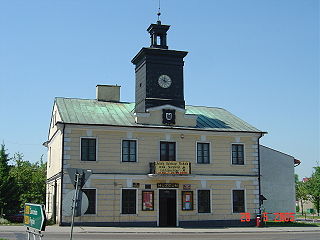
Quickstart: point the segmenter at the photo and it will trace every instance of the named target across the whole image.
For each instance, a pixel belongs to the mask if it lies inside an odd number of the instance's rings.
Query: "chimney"
[[[120,100],[120,87],[122,86],[112,85],[97,85],[96,88],[96,98],[98,101],[102,101],[119,102]]]

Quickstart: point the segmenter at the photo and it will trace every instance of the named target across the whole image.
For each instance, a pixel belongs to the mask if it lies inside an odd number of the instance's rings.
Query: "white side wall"
[[[294,157],[288,155],[266,147],[260,145],[260,153],[261,175],[261,193],[268,199],[265,200],[263,205],[265,209],[265,212],[272,213],[278,212],[285,213],[295,213],[295,193],[294,170]]]

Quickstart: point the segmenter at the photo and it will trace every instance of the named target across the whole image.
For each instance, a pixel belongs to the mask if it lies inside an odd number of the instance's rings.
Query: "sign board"
[[[70,177],[71,181],[75,188],[76,182],[76,174],[80,174],[78,175],[80,176],[78,185],[80,188],[81,189],[92,173],[91,170],[86,170],[78,168],[68,168],[67,171]]]
[[[177,183],[157,183],[157,188],[179,188],[179,184]]]
[[[41,231],[44,231],[45,229],[45,219],[46,221],[44,209],[43,205],[37,204],[27,203],[25,204],[24,213],[24,225],[31,228]]]
[[[78,197],[75,212],[75,216],[82,216],[87,211],[89,204],[88,198],[84,192],[80,191],[79,190]],[[73,206],[73,201],[75,194],[76,190],[71,190],[71,191],[67,193],[65,197],[63,198],[62,211],[62,215],[65,216],[72,216]]]
[[[190,162],[182,161],[156,161],[155,164],[155,174],[163,174],[180,175],[184,175],[191,174],[191,164]]]

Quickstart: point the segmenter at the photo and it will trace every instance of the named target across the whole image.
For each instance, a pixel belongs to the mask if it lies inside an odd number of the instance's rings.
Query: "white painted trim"
[[[132,139],[133,138],[133,134],[132,131],[128,131],[127,134],[127,139]]]
[[[80,137],[80,141],[79,146],[80,146],[79,153],[79,158],[80,162],[98,162],[98,143],[99,145],[98,138],[94,136],[91,137],[85,136],[84,137]],[[81,156],[81,151],[82,147],[81,144],[82,140],[81,142],[82,139],[96,139],[96,160],[94,161],[82,161]]]
[[[138,163],[138,139],[134,139],[130,138],[132,139],[125,138],[121,138],[120,141],[120,163],[125,163],[123,164],[132,163]],[[125,162],[121,161],[123,160],[122,158],[123,154],[122,150],[123,151],[122,145],[124,140],[131,141],[136,141],[136,161],[134,162]]]
[[[253,136],[260,137],[262,132],[253,132],[223,131],[217,131],[205,129],[201,130],[201,129],[197,130],[185,127],[184,128],[172,126],[169,128],[166,126],[161,125],[157,126],[156,125],[149,127],[144,126],[138,127],[134,126],[130,127],[122,126],[124,127],[115,126],[111,126],[105,125],[107,126],[83,125],[79,124],[75,125],[68,125],[68,123],[64,123],[72,129],[84,129],[82,130],[91,129],[97,129],[100,131],[114,131],[125,132],[130,131],[142,133],[146,132],[151,133],[164,133],[179,134],[179,135],[183,132],[184,134],[193,135],[197,135],[210,134],[210,136],[229,136],[233,137],[238,136],[242,137]]]
[[[93,130],[92,129],[88,129],[87,131],[86,129],[86,133],[88,137],[93,137]]]
[[[176,107],[172,105],[166,104],[167,105],[163,105],[159,106],[146,109],[147,112],[151,112],[158,111],[164,109],[171,109],[184,113],[187,111],[185,109]]]
[[[241,167],[246,166],[246,148],[245,143],[241,142],[237,143],[231,143],[230,146],[230,165],[233,166],[239,166]],[[243,145],[244,163],[243,165],[239,164],[233,164],[232,161],[232,145]]]
[[[126,187],[128,188],[121,188],[120,191],[120,217],[123,216],[138,216],[139,209],[138,208],[138,189],[136,188],[130,188]],[[122,211],[122,190],[136,190],[136,213],[134,214],[123,214]]]
[[[212,193],[212,189],[206,188],[197,188],[196,191],[196,195],[195,193],[196,197],[196,205],[195,209],[197,214],[205,215],[209,215],[212,214],[213,210],[213,203],[212,198],[213,200]],[[199,198],[198,191],[200,190],[209,190],[210,192],[209,191],[210,203],[210,212],[206,213],[199,213],[198,208],[198,196]]]
[[[48,140],[47,144],[48,148],[52,143],[53,145],[53,143],[55,139],[56,137],[57,139],[57,137],[62,135],[62,133],[61,129],[57,129],[55,133],[53,134],[52,138]],[[64,136],[63,136],[64,138],[66,137]],[[63,139],[62,139],[63,141],[65,140]]]
[[[200,165],[204,165],[208,164],[208,165],[212,164],[212,163],[211,159],[213,154],[212,155],[211,141],[196,141],[195,148],[195,163]],[[208,143],[209,145],[209,163],[199,163],[197,162],[198,156],[197,157],[198,150],[197,152],[198,143]]]
[[[231,190],[231,214],[240,214],[238,213],[233,212],[233,190],[243,190],[244,192],[244,209],[245,207],[244,212],[248,211],[247,210],[247,204],[246,189],[244,188],[237,189],[233,188]]]
[[[82,216],[97,216],[98,208],[97,209],[98,203],[98,190],[97,188],[89,187],[85,187],[87,188],[83,188],[81,189],[88,190],[86,189],[91,190],[91,189],[96,190],[95,193],[96,193],[95,200],[96,200],[95,205],[95,214],[85,214]]]
[[[147,113],[134,113],[134,116],[139,117],[150,117],[150,113],[145,112]]]
[[[257,176],[250,176],[252,177],[246,176],[200,176],[193,175],[189,176],[185,176],[187,177],[182,176],[176,177],[178,176],[161,176],[163,177],[158,179],[163,180],[178,180],[187,178],[187,179],[192,181],[193,180],[199,181],[204,180],[213,180],[222,181],[229,180],[238,181],[236,180],[243,181],[251,181],[255,180],[259,177]],[[125,180],[129,178],[133,180],[143,180],[151,178],[146,174],[147,175],[132,175],[128,174],[124,175],[120,174],[95,174],[93,173],[90,177],[90,179],[98,179],[111,180],[115,179],[120,180]]]

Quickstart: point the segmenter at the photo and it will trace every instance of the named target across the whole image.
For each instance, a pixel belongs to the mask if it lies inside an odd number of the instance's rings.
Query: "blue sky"
[[[184,50],[190,52],[185,59],[184,79],[185,83],[185,99],[187,104],[220,107],[224,108],[268,134],[262,138],[260,143],[293,156],[301,160],[302,164],[295,169],[301,178],[312,174],[312,167],[320,161],[319,152],[319,4],[317,0],[204,0],[200,1],[162,0],[162,23],[171,25],[168,35],[169,49]],[[150,23],[155,23],[158,4],[158,0],[119,0],[115,1],[97,0],[27,0],[1,0],[0,5],[0,103],[1,110],[0,125],[0,141],[5,143],[9,153],[22,152],[26,160],[37,161],[47,150],[41,145],[47,138],[49,123],[54,97],[95,98],[95,85],[100,84],[121,84],[121,101],[134,101],[134,67],[130,61],[140,49],[150,45],[146,30]]]

